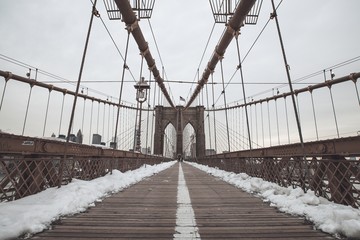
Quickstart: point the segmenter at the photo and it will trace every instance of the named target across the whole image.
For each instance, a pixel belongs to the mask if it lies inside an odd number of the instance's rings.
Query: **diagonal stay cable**
[[[204,58],[206,52],[208,48],[209,43],[213,34],[216,23],[215,21],[212,27],[211,31],[206,44],[201,58],[197,69],[191,86],[189,90],[189,92],[186,98],[187,100],[190,94],[191,94],[193,85],[195,83],[195,79],[196,80],[199,73],[199,69],[201,65]]]
[[[157,51],[162,67],[164,75],[163,78],[168,79],[165,71],[164,65],[160,52],[157,41],[155,37],[154,31],[153,30],[152,25],[149,18],[147,18],[150,29],[155,45]],[[169,93],[169,94],[174,102],[175,102],[174,100],[174,96],[173,96],[169,82],[166,83],[168,83]]]
[[[114,39],[108,28],[103,19],[101,16],[101,14],[99,14],[99,17],[102,23],[110,38],[122,59],[124,62],[124,57],[121,52]],[[128,65],[128,70],[134,81],[135,82],[136,82],[135,78]],[[91,0],[90,1],[93,5],[93,0]]]

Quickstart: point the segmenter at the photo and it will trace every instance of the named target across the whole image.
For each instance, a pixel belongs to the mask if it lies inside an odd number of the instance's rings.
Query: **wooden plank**
[[[36,235],[33,239],[44,239],[57,240],[66,238],[67,240],[98,239],[172,239],[175,232],[176,220],[178,172],[178,165],[174,166],[123,191],[103,200],[83,213],[63,218],[51,227],[53,228]],[[305,239],[309,240],[326,239],[332,239],[330,235],[314,230],[312,225],[302,218],[291,216],[280,212],[275,208],[263,201],[199,170],[186,164],[182,164],[183,169],[190,195],[201,239],[267,239]]]
[[[304,219],[288,215],[280,212],[275,208],[269,206],[269,203],[264,202],[260,199],[240,190],[229,184],[186,164],[183,164],[183,170],[191,198],[193,208],[195,213],[197,225],[202,239],[260,239],[264,238],[269,239],[331,239],[332,237],[322,232],[313,230],[313,226],[307,223]]]

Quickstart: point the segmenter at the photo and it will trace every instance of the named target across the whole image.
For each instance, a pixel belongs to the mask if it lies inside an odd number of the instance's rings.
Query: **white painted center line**
[[[177,212],[176,217],[177,215],[176,225],[175,229],[174,240],[195,239],[201,239],[196,224],[195,215],[192,207],[189,193],[184,176],[181,163],[179,163],[179,176],[178,181],[177,204]]]

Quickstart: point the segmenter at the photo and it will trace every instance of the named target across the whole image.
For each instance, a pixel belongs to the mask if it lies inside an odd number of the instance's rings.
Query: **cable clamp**
[[[270,13],[270,19],[275,19],[273,18],[277,17],[277,14],[275,10],[273,13]]]
[[[143,58],[149,51],[149,48],[147,44],[147,48],[145,50],[140,52],[140,54]]]
[[[11,72],[7,72],[7,76],[5,78],[6,83],[8,80],[12,79],[13,74]]]
[[[217,50],[218,47],[217,46],[215,52],[214,50],[214,55],[220,60],[221,60],[225,57],[223,55],[218,53]]]
[[[92,12],[94,16],[99,18],[100,16],[100,14],[94,5],[93,8]]]
[[[151,67],[150,65],[148,69],[151,71],[153,71],[153,70],[156,66],[155,61],[154,63]]]
[[[355,78],[355,73],[351,73],[349,76],[350,80],[352,80],[355,84],[357,82],[357,78]]]
[[[211,66],[209,66],[210,62],[209,62],[207,67],[211,74],[213,74],[215,71],[214,67],[213,69],[209,67]]]
[[[139,27],[137,19],[135,19],[135,21],[133,23],[129,24],[128,23],[125,29],[129,32],[133,32],[133,30]]]

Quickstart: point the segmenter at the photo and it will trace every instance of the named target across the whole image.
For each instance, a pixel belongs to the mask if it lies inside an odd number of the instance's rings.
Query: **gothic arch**
[[[204,112],[205,108],[202,106],[190,107],[185,110],[183,106],[176,106],[176,108],[160,106],[155,106],[155,122],[154,145],[154,154],[163,155],[164,133],[166,127],[170,122],[175,127],[176,131],[176,155],[180,154],[181,156],[183,153],[183,131],[186,125],[189,123],[191,124],[195,132],[196,136],[196,151],[197,157],[205,155],[205,143],[204,120]]]

